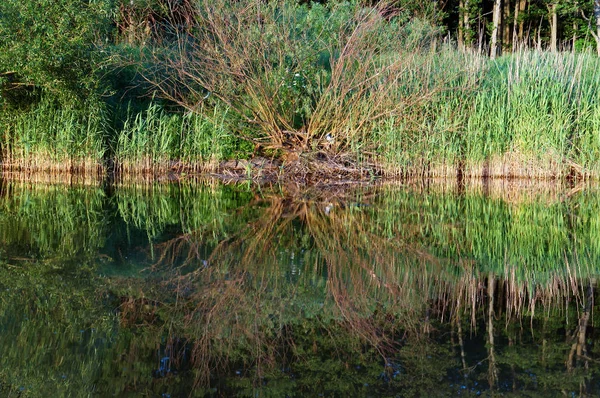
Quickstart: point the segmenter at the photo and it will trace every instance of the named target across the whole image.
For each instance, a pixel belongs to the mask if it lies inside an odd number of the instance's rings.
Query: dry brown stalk
[[[371,136],[375,127],[384,119],[394,116],[416,125],[422,117],[413,110],[436,95],[444,86],[443,82],[426,80],[408,90],[403,90],[403,78],[421,71],[425,77],[431,67],[432,52],[428,41],[409,43],[408,33],[397,27],[395,40],[383,39],[382,31],[391,34],[390,3],[383,1],[372,7],[356,6],[347,21],[340,25],[333,42],[323,31],[300,25],[298,10],[282,1],[245,3],[226,0],[197,3],[194,34],[181,35],[177,46],[169,53],[156,53],[151,63],[160,66],[146,78],[158,88],[162,96],[194,112],[210,109],[210,103],[221,102],[230,108],[232,117],[227,121],[230,132],[265,149],[277,150],[288,167],[305,176],[310,173],[305,163],[319,163],[315,156],[302,157],[302,153],[328,153],[329,166],[341,169],[347,166],[339,156],[360,153],[371,158],[378,144]],[[310,94],[289,94],[293,89],[291,80],[300,85],[305,83],[310,86]],[[342,3],[332,6],[331,15],[350,5]],[[368,170],[372,165],[367,162],[361,167]],[[320,61],[324,56],[329,60],[324,64]],[[310,101],[301,104],[295,101]]]

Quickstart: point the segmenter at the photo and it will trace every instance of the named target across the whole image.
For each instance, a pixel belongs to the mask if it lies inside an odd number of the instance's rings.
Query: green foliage
[[[442,17],[436,3],[391,2],[372,7],[357,1],[300,4],[284,1],[254,3],[251,9],[244,4],[227,0],[197,3],[150,0],[112,2],[108,0],[22,2],[11,0],[0,3],[0,156],[5,167],[37,169],[92,169],[110,158],[129,171],[213,170],[222,159],[249,157],[262,145],[265,152],[286,158],[291,147],[310,154],[297,159],[312,161],[311,152],[360,167],[376,167],[389,175],[408,174],[448,175],[463,167],[463,173],[548,177],[598,175],[600,106],[595,94],[599,90],[598,60],[588,54],[551,54],[523,50],[495,61],[439,43],[441,28],[432,22]],[[572,3],[561,4],[560,12],[574,21],[572,28],[582,46],[590,41]],[[543,2],[535,2],[522,20],[545,18],[547,11]],[[156,87],[171,101],[155,101]],[[578,10],[591,15],[590,3]],[[469,2],[469,7],[481,7],[479,2]]]
[[[138,47],[172,41],[178,33],[185,32],[193,27],[194,11],[193,1],[187,0],[115,0],[115,22],[118,30],[116,42],[120,44],[125,44]]]
[[[0,156],[6,166],[20,169],[66,171],[92,172],[100,165],[105,153],[106,115],[102,106],[93,100],[85,101],[78,104],[60,104],[48,99],[50,95],[44,95],[36,106],[24,110],[0,112],[0,128],[2,140],[0,144]]]
[[[73,102],[97,93],[100,87],[100,76],[102,52],[100,48],[110,36],[111,10],[109,0],[27,1],[8,0],[0,2],[0,74],[14,76],[14,82],[4,82],[3,91],[18,90],[22,87],[36,87],[65,102]],[[4,94],[1,99],[7,100]]]

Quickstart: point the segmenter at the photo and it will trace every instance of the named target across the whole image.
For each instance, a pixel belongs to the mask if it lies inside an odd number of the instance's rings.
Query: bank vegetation
[[[205,1],[143,0],[128,2],[101,0],[35,3],[7,0],[0,7],[0,160],[4,170],[39,171],[93,175],[108,173],[151,176],[208,172],[240,178],[289,178],[305,181],[417,176],[468,177],[591,178],[598,177],[600,146],[600,82],[594,14],[600,4],[532,1],[419,3],[407,1],[365,3],[357,1],[240,3],[228,0]]]

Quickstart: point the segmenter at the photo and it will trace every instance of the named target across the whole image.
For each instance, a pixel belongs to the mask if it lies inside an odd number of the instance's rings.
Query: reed
[[[24,112],[3,112],[0,118],[3,134],[3,142],[0,148],[3,169],[13,171],[40,171],[54,173],[77,173],[92,177],[100,171],[105,151],[104,138],[106,129],[105,118],[102,108],[96,108],[94,104],[85,104],[80,108],[74,107],[58,106],[43,98],[39,104]]]
[[[0,152],[5,170],[96,173],[107,159],[124,175],[151,178],[161,175],[216,171],[223,160],[258,155],[282,159],[282,171],[297,177],[309,173],[348,175],[369,178],[377,174],[389,177],[416,176],[439,177],[527,177],[544,179],[597,177],[600,172],[600,103],[598,99],[600,59],[588,53],[549,53],[523,49],[495,60],[460,50],[440,40],[436,28],[416,19],[406,21],[401,14],[383,18],[390,9],[383,3],[371,8],[355,3],[302,6],[287,2],[257,3],[250,7],[226,0],[217,3],[199,2],[194,13],[198,30],[193,41],[186,32],[174,48],[163,43],[146,59],[147,77],[164,97],[178,104],[180,108],[151,99],[148,106],[116,104],[111,123],[102,105],[58,106],[46,98],[26,110],[2,111]],[[236,23],[231,25],[228,15],[236,15]]]
[[[389,119],[379,127],[378,136],[381,144],[381,158],[387,173],[426,174],[432,176],[457,175],[459,167],[461,175],[470,176],[556,178],[569,175],[588,176],[596,173],[598,148],[597,129],[600,103],[596,95],[600,82],[595,71],[600,61],[590,54],[552,53],[524,50],[493,61],[471,54],[456,55],[453,48],[447,48],[434,56],[440,68],[459,69],[453,82],[446,83],[441,95],[410,111],[421,124],[421,129],[416,129],[403,119]],[[465,86],[464,80],[476,82],[471,90],[460,90]],[[432,59],[427,75],[434,76],[437,72]],[[444,57],[455,61],[443,63]]]
[[[221,120],[220,124],[215,124],[201,115],[189,113],[169,113],[157,103],[151,103],[147,109],[138,113],[128,112],[122,129],[118,131],[114,146],[114,160],[120,172],[125,174],[142,175],[146,174],[160,175],[172,172],[186,172],[215,171],[220,161],[233,152],[236,144],[227,133],[222,122],[227,116],[227,110],[213,109],[215,116],[212,120]]]

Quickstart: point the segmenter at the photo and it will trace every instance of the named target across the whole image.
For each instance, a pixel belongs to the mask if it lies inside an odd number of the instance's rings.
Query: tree
[[[596,30],[591,30],[591,32],[596,42],[597,48],[597,53],[600,58],[600,0],[594,0],[594,15],[596,27]]]
[[[514,34],[513,38],[513,42],[521,46],[524,42],[524,14],[527,4],[527,0],[518,0],[515,2],[514,21],[513,34]],[[516,48],[516,45],[512,46]]]
[[[499,37],[501,25],[502,13],[502,0],[495,0],[493,10],[493,28],[491,36],[490,56],[493,60],[496,56],[500,55],[500,47],[501,41]]]
[[[470,29],[469,0],[460,0],[459,5],[459,16],[458,39],[458,45],[460,49],[464,49],[466,46],[466,37],[467,33]]]
[[[511,26],[509,22],[511,15],[511,0],[504,0],[502,8],[503,8],[502,17],[502,46],[503,50],[510,50],[511,44],[511,37],[512,35]]]
[[[62,100],[77,100],[89,96],[98,86],[98,67],[102,54],[97,50],[100,44],[108,40],[111,27],[111,6],[109,0],[66,0],[62,1],[48,0],[3,0],[0,5],[0,78],[1,95],[6,101],[7,97],[1,93],[15,90],[20,91],[37,89],[51,93]]]
[[[549,17],[551,30],[550,45],[550,51],[555,52],[557,51],[558,31],[558,15],[557,8],[558,6],[557,1],[552,1],[546,5],[549,11]]]

